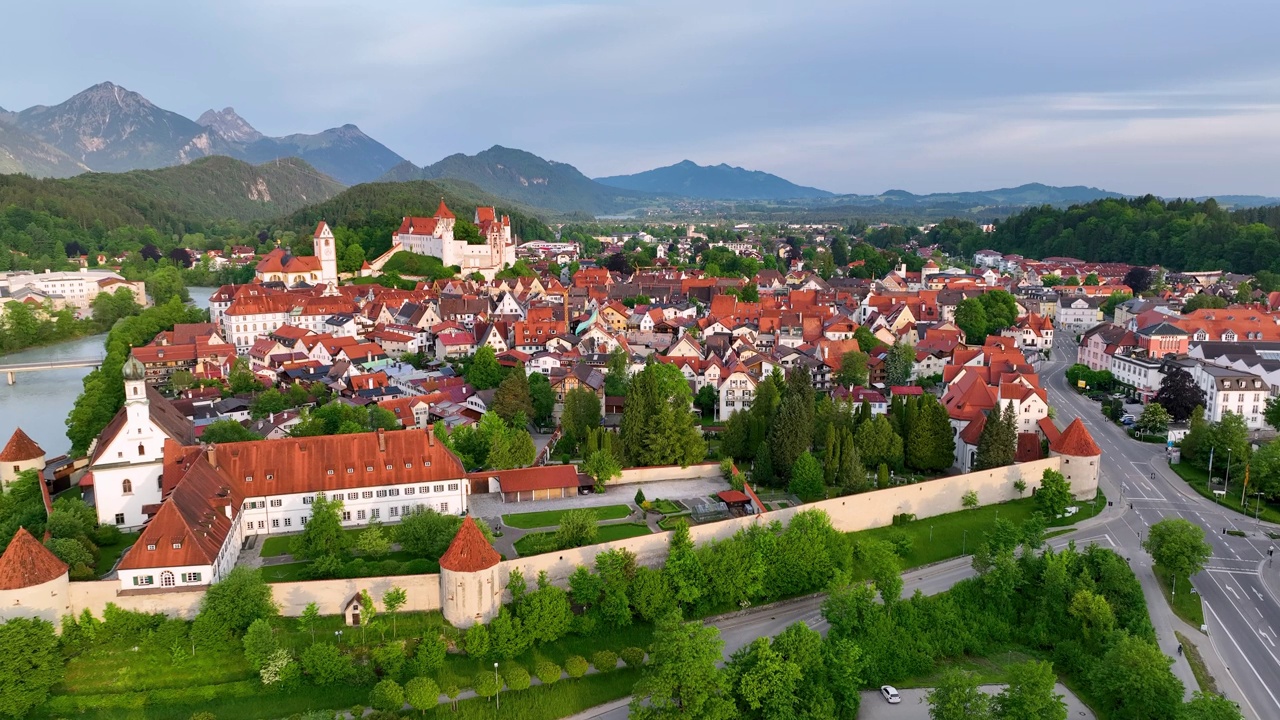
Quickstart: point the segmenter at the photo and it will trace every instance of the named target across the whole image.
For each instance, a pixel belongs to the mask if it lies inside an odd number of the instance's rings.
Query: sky
[[[636,172],[689,159],[702,164],[730,163],[836,192],[871,194],[898,188],[920,193],[988,189],[1034,182],[1166,195],[1280,194],[1280,52],[1274,40],[1280,2],[1266,1],[1026,0],[601,0],[580,2],[245,0],[213,2],[24,0],[5,7],[6,71],[0,74],[0,106],[10,110],[57,102],[108,79],[193,120],[206,109],[230,106],[266,135],[313,132],[350,122],[419,166],[456,152],[472,154],[498,143],[574,165],[591,177]]]

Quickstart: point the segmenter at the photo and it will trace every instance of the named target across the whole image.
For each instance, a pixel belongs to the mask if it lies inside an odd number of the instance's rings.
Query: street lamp
[[[966,554],[965,551],[967,547],[967,530],[963,530],[962,541],[962,555]]]
[[[1229,477],[1231,466],[1231,459],[1233,448],[1228,447],[1228,462],[1226,472],[1224,479],[1224,489],[1223,487],[1224,497],[1228,490],[1229,482]]]
[[[500,694],[502,683],[498,671],[498,662],[494,662],[493,667],[494,667],[495,679],[497,682],[497,691],[495,696],[496,702],[496,709],[500,712]]]

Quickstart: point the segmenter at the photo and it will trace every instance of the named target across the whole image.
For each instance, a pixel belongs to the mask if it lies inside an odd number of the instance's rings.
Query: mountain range
[[[676,164],[634,174],[596,178],[596,182],[613,187],[645,192],[711,200],[777,200],[833,197],[834,193],[810,187],[801,186],[769,173],[721,164],[713,166],[700,166],[688,159]]]
[[[83,91],[55,106],[36,106],[17,112],[0,110],[0,172],[24,172],[39,177],[65,177],[87,171],[112,172],[169,167],[212,155],[225,155],[256,164],[285,157],[296,157],[344,184],[367,182],[380,176],[404,159],[350,124],[317,133],[268,138],[228,107],[221,111],[207,111],[196,121],[157,106],[139,94],[106,81]]]

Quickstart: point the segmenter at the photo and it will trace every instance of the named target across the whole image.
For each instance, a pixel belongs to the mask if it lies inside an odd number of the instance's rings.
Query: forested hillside
[[[1163,201],[1151,195],[1130,199],[1105,199],[1061,209],[1049,206],[1031,208],[999,222],[994,233],[983,234],[973,222],[950,220],[931,230],[928,241],[940,243],[946,252],[968,256],[983,248],[1035,258],[1063,256],[1093,261],[1159,265],[1175,270],[1225,269],[1241,273],[1280,269],[1280,213],[1273,207],[1227,213],[1212,199],[1201,202],[1185,200]]]
[[[458,181],[420,181],[369,183],[355,186],[328,200],[299,210],[277,222],[278,227],[308,238],[318,222],[322,219],[335,228],[344,227],[353,231],[364,248],[366,257],[372,258],[390,248],[391,236],[406,215],[433,216],[442,198],[459,219],[471,220],[477,206],[495,206],[499,214],[510,214],[513,232],[523,242],[554,239],[554,234],[543,222],[511,202],[490,194],[471,184]]]

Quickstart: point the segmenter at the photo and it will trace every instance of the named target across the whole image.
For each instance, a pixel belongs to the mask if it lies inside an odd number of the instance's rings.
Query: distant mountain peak
[[[251,126],[248,122],[236,113],[233,107],[229,106],[220,111],[211,109],[206,111],[197,119],[197,123],[213,130],[224,139],[233,142],[240,142],[247,143],[262,139],[264,135]]]
[[[816,188],[800,186],[775,175],[760,171],[752,171],[722,163],[705,167],[687,159],[673,165],[630,175],[596,178],[597,182],[618,188],[712,200],[776,200],[830,197],[834,194]]]

